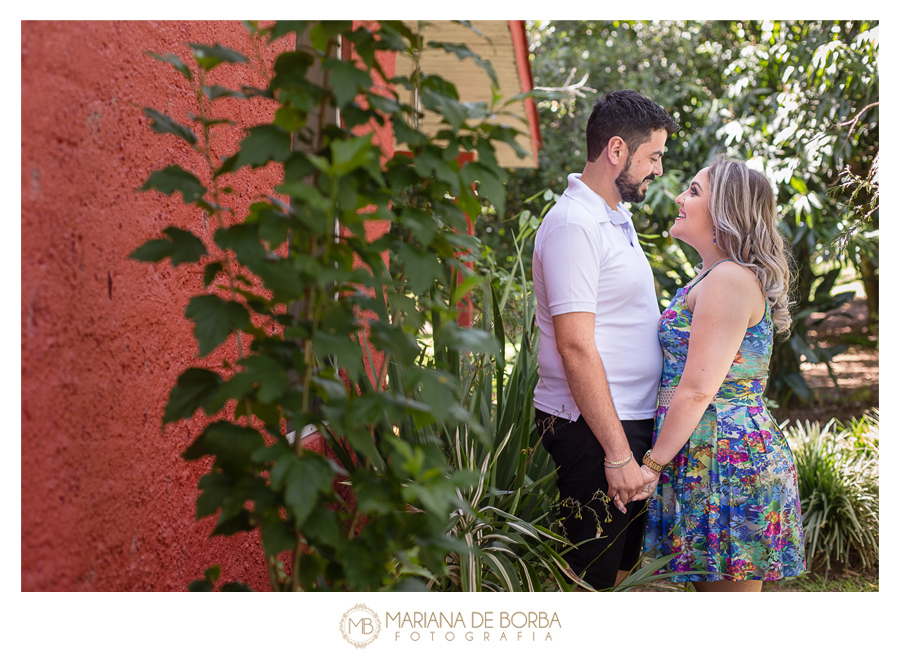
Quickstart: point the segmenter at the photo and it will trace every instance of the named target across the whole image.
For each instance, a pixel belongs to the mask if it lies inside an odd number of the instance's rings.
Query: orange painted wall
[[[128,254],[170,224],[199,231],[205,222],[199,211],[155,192],[135,193],[151,171],[173,162],[199,173],[199,157],[186,151],[174,136],[153,134],[140,106],[151,106],[184,123],[196,109],[183,76],[143,52],[173,53],[188,60],[187,42],[214,43],[249,52],[247,35],[239,22],[22,22],[22,298],[21,335],[22,375],[22,590],[181,590],[214,562],[222,566],[222,580],[239,580],[258,590],[269,588],[262,553],[255,535],[208,539],[214,521],[194,522],[196,483],[208,465],[184,462],[179,456],[206,422],[201,416],[161,430],[161,418],[170,388],[184,368],[235,356],[233,344],[224,346],[202,361],[197,360],[191,324],[182,312],[190,297],[201,292],[202,266],[174,269],[168,264],[151,265],[130,260]],[[239,171],[231,185],[244,191],[228,200],[240,211],[261,194],[270,193],[279,172],[273,167]],[[229,117],[244,128],[269,119],[274,108],[261,102],[228,108]],[[261,78],[226,63],[214,70],[211,82],[234,88],[244,84],[263,86]],[[220,129],[215,146],[223,156],[235,151],[240,138],[238,129]],[[293,47],[293,37],[287,37],[270,54]]]

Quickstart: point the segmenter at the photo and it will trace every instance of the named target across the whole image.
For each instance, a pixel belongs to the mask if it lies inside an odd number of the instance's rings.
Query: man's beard
[[[615,180],[615,184],[619,192],[623,202],[639,203],[644,201],[646,192],[640,189],[642,184],[646,181],[650,181],[654,180],[656,176],[652,174],[637,182],[633,182],[628,175],[631,167],[632,158],[629,156],[626,162],[626,166]]]

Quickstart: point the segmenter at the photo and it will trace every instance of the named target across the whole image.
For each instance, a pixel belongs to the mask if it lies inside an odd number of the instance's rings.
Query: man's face
[[[657,176],[663,173],[661,161],[664,153],[667,134],[666,130],[654,130],[650,140],[640,145],[633,153],[629,153],[625,166],[616,179],[615,184],[624,202],[641,203],[644,199],[650,182]]]

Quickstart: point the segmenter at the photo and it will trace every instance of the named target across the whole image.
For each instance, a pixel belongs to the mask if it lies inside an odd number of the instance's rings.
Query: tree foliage
[[[797,276],[794,312],[796,323],[790,339],[776,348],[769,394],[783,401],[793,397],[809,399],[811,394],[800,373],[801,361],[828,363],[838,350],[821,348],[808,334],[810,315],[838,308],[849,296],[831,294],[844,265],[852,265],[865,285],[872,321],[877,315],[878,229],[878,23],[874,21],[819,21],[559,21],[530,23],[531,60],[536,86],[559,89],[568,80],[586,79],[580,90],[539,102],[543,143],[538,170],[509,177],[507,203],[511,217],[524,209],[523,200],[546,188],[560,194],[565,188],[565,175],[582,169],[585,158],[584,127],[595,98],[618,88],[631,88],[662,104],[682,126],[668,142],[663,174],[651,186],[644,204],[635,208],[635,223],[645,235],[645,247],[659,285],[663,303],[692,275],[697,255],[669,238],[666,231],[676,210],[674,198],[693,175],[719,153],[745,160],[768,176],[775,188],[783,232],[791,241]],[[486,221],[495,237],[485,239],[500,262],[515,257],[501,246],[513,221]]]

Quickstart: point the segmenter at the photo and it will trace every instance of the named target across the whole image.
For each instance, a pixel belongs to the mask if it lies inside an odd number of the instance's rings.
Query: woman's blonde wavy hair
[[[790,295],[792,282],[789,243],[777,229],[776,204],[769,180],[761,173],[751,169],[744,163],[719,156],[709,167],[708,174],[710,182],[709,207],[715,228],[717,245],[732,259],[755,273],[762,291],[770,305],[773,323],[777,334],[788,335],[791,326]]]

